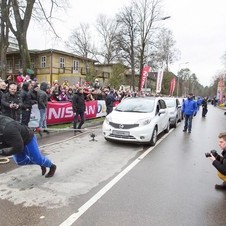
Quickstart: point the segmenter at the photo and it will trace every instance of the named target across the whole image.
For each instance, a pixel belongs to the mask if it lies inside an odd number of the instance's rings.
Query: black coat
[[[74,94],[74,95],[72,99],[72,105],[73,111],[74,113],[81,112],[85,112],[86,108],[84,95],[81,93],[78,93]]]
[[[24,147],[24,145],[28,144],[32,139],[34,135],[34,132],[29,127],[22,125],[18,122],[6,116],[4,116],[0,115],[0,149],[4,150],[2,154],[6,156],[7,156],[19,153],[23,151]]]
[[[226,175],[226,149],[224,150],[223,150],[221,154],[223,155],[221,156],[219,155],[215,158],[217,159],[213,161],[213,165],[221,174]]]
[[[4,95],[3,96],[1,100],[1,107],[2,115],[8,116],[9,117],[17,121],[20,121],[20,110],[22,105],[21,100],[19,93],[14,94],[16,95],[11,95],[9,92]],[[20,106],[16,109],[17,108],[10,108],[10,104],[12,104],[13,103],[18,105]]]
[[[32,106],[32,105],[36,103],[36,101],[32,100],[31,95],[31,94],[28,89],[29,83],[25,82],[22,87],[21,94],[20,92],[22,104],[22,110],[27,110],[27,109],[31,110]]]

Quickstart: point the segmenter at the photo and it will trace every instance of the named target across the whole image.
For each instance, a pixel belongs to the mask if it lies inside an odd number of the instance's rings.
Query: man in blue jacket
[[[188,97],[184,102],[182,108],[182,113],[184,114],[185,122],[184,128],[183,132],[187,132],[187,129],[189,133],[191,133],[192,123],[193,116],[196,116],[197,112],[197,102],[193,100],[193,95],[194,94],[190,93],[189,92]]]

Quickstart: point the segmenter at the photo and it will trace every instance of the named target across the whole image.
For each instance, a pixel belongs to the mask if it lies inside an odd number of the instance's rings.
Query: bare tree
[[[16,38],[18,42],[21,57],[22,63],[23,73],[26,73],[26,68],[30,68],[30,64],[31,60],[30,59],[30,55],[28,50],[27,37],[27,32],[30,21],[32,14],[33,7],[35,2],[35,0],[27,0],[26,4],[23,3],[25,2],[20,2],[20,3],[16,0],[12,0],[13,18],[13,22],[11,18],[9,23],[10,29]],[[14,24],[15,22],[15,27],[13,26]]]
[[[103,50],[98,53],[104,58],[104,63],[111,63],[115,60],[117,56],[116,54],[117,48],[116,44],[117,36],[117,29],[118,25],[115,20],[108,18],[107,17],[103,15],[99,15],[97,19],[97,23],[96,28],[101,37],[102,49]]]
[[[30,67],[31,62],[30,61],[30,56],[28,48],[27,37],[27,33],[31,18],[35,19],[39,21],[43,22],[43,20],[48,23],[55,35],[57,35],[52,24],[53,12],[56,7],[62,8],[63,3],[61,6],[60,2],[64,2],[64,0],[52,0],[47,2],[44,0],[20,0],[22,1],[14,0],[9,0],[12,11],[12,16],[8,15],[9,21],[9,26],[10,30],[17,39],[21,57],[22,63],[23,73],[26,73],[26,69]],[[50,7],[44,7],[44,5],[48,5]],[[48,11],[49,9],[49,13],[47,13]]]
[[[0,4],[1,4],[1,34],[0,39],[1,57],[1,76],[4,80],[6,77],[7,64],[6,57],[7,50],[9,43],[9,16],[10,0],[2,0]]]
[[[65,43],[67,48],[68,48],[74,53],[83,57],[88,58],[93,51],[91,45],[91,34],[89,24],[81,23],[79,27],[75,28],[72,32],[71,36],[70,36],[68,41]]]
[[[156,55],[157,61],[161,63],[162,65],[166,65],[168,72],[168,66],[176,60],[178,59],[179,54],[179,50],[175,48],[176,41],[173,38],[173,36],[172,31],[169,30],[165,28],[162,28],[160,32],[157,36],[156,42],[155,43],[156,51]]]
[[[135,74],[137,51],[137,29],[138,31],[137,25],[134,5],[130,5],[125,7],[118,13],[116,17],[119,28],[117,38],[118,56],[131,67],[132,83],[133,90],[135,90]]]
[[[148,45],[155,30],[153,28],[153,24],[157,21],[161,20],[160,15],[161,17],[161,0],[141,0],[137,1],[132,2],[135,6],[137,18],[137,23],[139,38],[138,36],[139,42],[139,57],[140,63],[139,61],[140,67],[139,65],[140,71],[140,75],[141,75],[144,63],[145,63],[145,52],[147,49]]]

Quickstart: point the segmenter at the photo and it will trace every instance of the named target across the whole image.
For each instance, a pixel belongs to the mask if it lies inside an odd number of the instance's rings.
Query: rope
[[[10,162],[9,158],[5,157],[0,157],[0,164],[6,164]]]

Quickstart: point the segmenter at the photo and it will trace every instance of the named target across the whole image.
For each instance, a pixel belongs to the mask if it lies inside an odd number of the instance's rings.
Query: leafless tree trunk
[[[8,38],[9,34],[9,28],[8,24],[9,20],[9,9],[10,1],[4,0],[2,0],[1,3],[1,37],[0,41],[1,55],[1,77],[4,79],[6,79],[7,65],[6,55],[8,46],[9,44]]]
[[[136,55],[137,43],[136,37],[137,35],[137,25],[135,15],[135,10],[133,5],[129,5],[131,6],[124,7],[121,12],[117,15],[117,21],[119,25],[119,30],[117,38],[118,54],[131,68],[132,83],[133,91],[135,91],[135,77],[136,59],[137,53]]]
[[[27,39],[27,32],[30,21],[32,14],[33,8],[35,1],[36,0],[27,0],[27,2],[26,6],[21,6],[17,0],[12,0],[12,6],[14,17],[15,27],[13,26],[13,22],[10,21],[9,26],[10,24],[10,29],[16,38],[18,42],[21,57],[22,63],[23,73],[26,74],[26,69],[31,67],[30,66],[31,62],[30,61],[30,56],[28,48]]]
[[[137,20],[139,37],[140,49],[139,47],[140,69],[140,77],[142,72],[142,71],[146,56],[145,57],[145,52],[147,48],[147,46],[150,41],[153,25],[154,22],[160,20],[160,16],[161,0],[139,0],[138,2],[134,0],[135,10],[136,8]]]
[[[102,50],[99,54],[104,58],[104,63],[106,63],[108,64],[113,62],[116,57],[116,50],[117,48],[116,43],[117,29],[117,25],[118,25],[115,21],[115,20],[108,19],[107,17],[103,15],[99,15],[99,16],[97,19],[97,23],[96,28],[101,37],[102,42]]]

